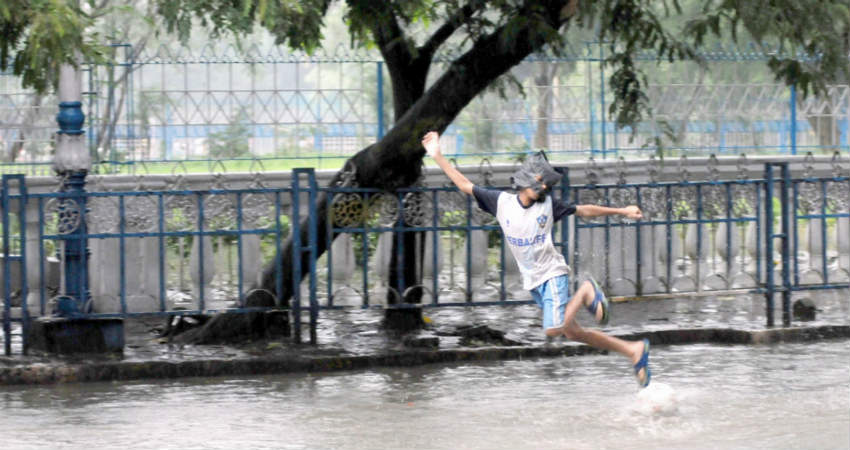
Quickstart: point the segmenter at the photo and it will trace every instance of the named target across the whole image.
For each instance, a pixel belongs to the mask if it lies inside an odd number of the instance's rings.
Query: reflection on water
[[[590,356],[353,372],[314,376],[304,374],[233,379],[196,379],[172,381],[0,388],[0,444],[4,448],[198,448],[468,449],[777,448],[847,449],[850,443],[850,341],[832,341],[778,346],[732,346],[700,345],[652,348],[653,381],[669,388],[668,397],[655,398],[664,408],[647,407],[646,396],[639,396],[627,363],[617,356]]]

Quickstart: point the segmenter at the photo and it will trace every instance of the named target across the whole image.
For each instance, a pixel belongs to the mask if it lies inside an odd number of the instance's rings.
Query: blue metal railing
[[[359,235],[362,243],[361,267],[362,275],[362,307],[371,307],[369,287],[368,259],[369,253],[368,242],[370,234],[392,233],[397,243],[403,241],[402,235],[406,233],[463,233],[467,236],[474,231],[498,232],[499,228],[496,224],[473,224],[473,199],[466,195],[461,206],[464,217],[458,224],[440,224],[440,205],[449,195],[459,193],[455,187],[423,187],[400,189],[392,193],[371,189],[344,187],[320,188],[328,194],[326,198],[331,216],[326,231],[328,238],[343,233]],[[456,306],[472,304],[470,278],[466,278],[465,302],[440,302],[440,289],[438,277],[434,275],[431,287],[399,278],[396,286],[388,286],[388,296],[401,307],[409,307],[402,300],[411,288],[427,289],[432,298],[431,302],[420,305],[424,307],[441,306]],[[504,265],[505,258],[504,245],[500,240],[499,255],[500,279],[499,300],[490,302],[474,302],[475,305],[517,303],[507,299],[504,288]],[[381,202],[395,203],[395,212],[386,224],[373,224],[375,210],[369,210],[369,206],[380,206]],[[405,209],[423,212],[419,209],[421,205],[411,206],[413,194],[429,201],[432,209],[424,211],[424,217],[404,214]],[[340,207],[356,212],[338,220],[330,206],[336,200],[352,202]],[[405,260],[414,256],[406,254],[404,245],[397,245],[397,269],[400,273]],[[430,263],[437,268],[439,256],[438,239],[431,239],[431,260],[422,263]],[[470,273],[472,258],[468,256],[463,263],[466,273]],[[466,255],[472,254],[471,240],[466,238]],[[334,292],[332,279],[328,276],[328,293]],[[335,307],[331,295],[328,301],[328,307]],[[333,253],[330,249],[329,261]]]
[[[641,238],[642,230],[654,231],[654,227],[663,227],[666,242],[665,279],[672,281],[673,251],[672,247],[674,228],[693,226],[696,234],[694,263],[700,264],[704,257],[704,226],[715,227],[720,224],[725,225],[727,230],[733,225],[747,226],[749,224],[760,225],[762,218],[760,211],[760,198],[755,196],[753,205],[748,205],[753,212],[736,216],[733,212],[732,192],[734,187],[750,187],[761,190],[765,184],[764,180],[736,180],[730,181],[679,182],[591,185],[572,187],[573,194],[572,203],[581,203],[582,194],[586,192],[601,192],[601,204],[608,206],[623,206],[614,204],[611,199],[611,191],[632,191],[634,200],[632,203],[640,206],[644,212],[645,218],[640,221],[624,221],[612,224],[612,217],[605,217],[601,224],[592,221],[578,220],[575,226],[576,234],[573,240],[574,247],[578,249],[584,244],[579,230],[590,230],[601,229],[604,233],[604,247],[607,251],[611,246],[611,231],[616,230],[633,230],[635,235],[636,255],[634,265],[638,280],[642,279]],[[723,190],[723,214],[715,217],[707,217],[703,207],[703,192],[707,187]],[[686,196],[689,191],[693,192],[695,204],[677,205],[686,209],[686,217],[673,220],[673,215],[677,213],[675,203],[678,192],[684,192]],[[646,196],[652,193],[661,193],[662,198],[654,200],[661,209],[648,208]],[[578,250],[573,255],[573,269],[578,270],[582,267]],[[727,255],[732,245],[732,233],[725,233]],[[668,281],[666,288],[666,293],[672,293],[672,284]],[[643,294],[638,283],[637,295]],[[757,260],[759,255],[757,246]]]
[[[238,206],[247,195],[273,195],[277,197],[295,192],[294,188],[274,188],[252,189],[248,188],[220,190],[215,189],[199,191],[189,190],[118,192],[85,192],[87,199],[113,200],[117,202],[118,230],[101,232],[89,231],[82,236],[87,240],[98,239],[117,239],[119,244],[119,266],[118,271],[121,287],[117,293],[121,300],[121,314],[132,315],[126,306],[127,253],[125,249],[127,240],[134,238],[157,238],[159,251],[157,269],[161,283],[159,291],[160,313],[165,311],[165,281],[167,271],[165,244],[166,238],[178,238],[201,239],[215,237],[235,238],[239,247],[242,238],[249,236],[274,236],[278,241],[282,240],[283,226],[278,216],[274,227],[246,227],[240,222],[235,229],[207,229],[207,208],[205,201],[216,196],[230,196]],[[39,238],[41,242],[54,241],[65,243],[78,239],[72,233],[75,228],[47,231],[51,226],[49,216],[45,211],[45,205],[53,200],[73,199],[76,194],[59,192],[30,194],[10,195],[10,200],[35,202],[38,206],[38,218]],[[197,218],[195,222],[196,230],[166,231],[166,198],[173,200],[183,198],[196,206]],[[131,199],[154,198],[156,229],[157,230],[135,231],[127,229],[129,213],[126,204]],[[198,245],[198,270],[199,284],[204,285],[210,280],[205,280],[205,245]],[[179,314],[199,313],[207,310],[204,290],[199,290],[198,309],[180,312]],[[239,282],[238,298],[242,298],[246,292],[243,283]],[[46,287],[43,283],[40,287],[43,308],[47,307],[44,303]],[[48,256],[41,245],[41,261]],[[242,258],[239,258],[237,270],[241,273]],[[243,208],[237,208],[240,218],[243,212]],[[151,311],[140,314],[154,314],[158,312]],[[96,317],[103,314],[91,314]]]
[[[86,248],[96,241],[102,248],[85,257],[93,281],[113,280],[112,288],[98,287],[97,296],[115,298],[117,307],[79,316],[85,317],[173,316],[221,311],[252,312],[268,308],[245,307],[244,298],[257,287],[273,293],[276,307],[290,311],[294,340],[301,341],[302,312],[309,313],[310,342],[317,342],[317,328],[321,309],[358,308],[390,308],[509,305],[531,303],[508,284],[508,257],[498,225],[455,187],[412,187],[390,192],[346,186],[318,187],[314,169],[296,169],[290,187],[120,192],[28,193],[23,175],[3,175],[2,193],[3,273],[3,331],[6,353],[11,353],[12,323],[21,321],[24,350],[29,313],[52,314],[50,300],[70,293],[68,287],[87,286],[87,280],[67,279],[76,275],[64,270],[64,282],[49,281],[50,256],[64,257],[68,244]],[[839,252],[850,238],[841,234],[844,221],[850,220],[850,178],[844,176],[791,178],[788,163],[767,163],[761,179],[570,185],[569,170],[560,167],[564,183],[553,195],[571,202],[620,206],[637,203],[645,213],[642,221],[567,219],[553,231],[553,241],[571,265],[576,283],[583,272],[591,272],[617,297],[670,297],[699,292],[765,294],[767,326],[774,326],[774,295],[781,292],[783,325],[790,325],[790,296],[793,291],[849,288],[841,274],[850,270],[828,254],[834,238]],[[373,242],[383,235],[396,244],[397,283],[381,291],[376,288],[379,274],[369,267],[381,255]],[[337,281],[334,272],[353,269],[334,266],[333,238],[342,235],[353,236],[357,247],[338,251],[360,252],[350,280]],[[183,248],[190,241],[190,265],[195,295],[180,308],[172,307],[173,297],[186,289],[173,279],[187,257]],[[465,259],[439,272],[446,242],[464,238]],[[273,272],[269,286],[255,285],[255,274],[245,270],[250,258],[262,260]],[[798,258],[801,226],[816,236],[807,267]],[[236,251],[236,272],[214,274],[211,266]],[[343,306],[335,296],[341,287],[351,287],[360,300]],[[64,202],[82,196],[91,210],[76,216]],[[142,292],[155,298],[155,306],[141,311],[134,299]],[[13,314],[12,299],[16,284],[20,285],[21,315]],[[414,279],[406,279],[403,270],[406,261],[414,261],[419,269]],[[113,266],[96,260],[110,251],[111,242],[118,254]],[[459,297],[446,278],[465,274]],[[406,235],[419,236],[414,255],[403,243]],[[156,281],[141,290],[128,281],[146,277]],[[27,252],[27,233],[37,237],[37,251]],[[129,244],[143,241],[151,244],[145,256]],[[291,238],[292,257],[287,260],[282,251],[287,238]],[[495,287],[483,300],[475,291],[487,286]],[[291,299],[281,297],[285,282],[291,282]],[[780,279],[776,279],[774,257],[779,257]],[[247,253],[249,239],[260,254]],[[472,284],[476,270],[485,284]],[[813,282],[809,268],[821,271]],[[310,298],[302,299],[302,280]],[[27,305],[27,296],[37,298],[37,304]],[[711,278],[721,280],[719,287],[708,283]],[[87,231],[79,226],[85,220],[91,225]],[[420,304],[416,294],[416,290],[426,297]],[[432,279],[421,281],[429,268]],[[326,255],[320,255],[321,245],[327,245]],[[737,275],[749,282],[733,282]],[[775,239],[783,240],[776,253]]]
[[[793,187],[792,194],[793,204],[787,207],[794,212],[786,219],[791,221],[790,230],[793,234],[793,254],[799,254],[799,244],[802,240],[799,230],[801,222],[807,222],[809,231],[814,224],[816,232],[816,237],[821,249],[817,266],[822,283],[813,285],[801,282],[800,263],[799,259],[793,259],[793,281],[789,280],[787,284],[793,290],[812,290],[840,288],[846,286],[830,279],[828,243],[830,222],[837,224],[837,220],[850,218],[850,213],[837,211],[829,207],[829,200],[834,200],[848,202],[849,192],[844,185],[850,184],[850,178],[837,176],[830,178],[811,178],[789,179],[788,181]],[[820,193],[821,200],[816,212],[801,212],[800,200],[801,196],[800,192],[803,185],[815,185]],[[836,192],[828,193],[828,188],[830,184],[837,187]],[[841,267],[845,274],[850,275],[850,268]],[[810,269],[813,265],[814,259],[809,259]],[[837,241],[841,242],[842,236],[837,234]],[[835,233],[841,233],[842,229],[837,229]],[[848,239],[850,234],[843,238]]]

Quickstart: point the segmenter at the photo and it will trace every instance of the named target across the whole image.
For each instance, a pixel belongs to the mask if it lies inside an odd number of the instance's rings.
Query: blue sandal
[[[645,338],[643,341],[644,347],[642,355],[639,361],[634,365],[634,369],[635,375],[639,384],[641,388],[645,388],[649,385],[651,377],[651,373],[648,362],[649,362],[650,344],[649,340]],[[642,381],[639,374],[641,369],[645,369],[645,376]]]
[[[595,296],[591,304],[586,308],[595,319],[598,308],[599,308],[601,304],[602,310],[602,318],[597,322],[601,325],[605,325],[608,323],[610,315],[609,302],[607,298],[593,277],[589,277],[588,281],[590,281],[595,291]]]

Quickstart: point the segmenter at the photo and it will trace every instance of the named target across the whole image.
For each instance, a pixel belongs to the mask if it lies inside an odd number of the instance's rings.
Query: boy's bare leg
[[[629,358],[633,364],[638,362],[642,354],[644,345],[642,341],[628,341],[611,336],[599,330],[582,328],[577,322],[573,321],[563,331],[564,336],[571,340],[584,343],[597,348],[619,353]]]
[[[574,320],[580,307],[589,307],[593,300],[595,295],[595,292],[593,286],[589,281],[584,281],[568,303],[565,310],[564,321],[563,323],[565,327],[574,321]],[[603,313],[602,308],[598,307],[596,313],[596,319],[597,321],[601,320]]]
[[[599,330],[583,328],[574,320],[565,327],[563,333],[568,339],[584,343],[593,347],[618,352],[629,358],[632,364],[637,364],[640,360],[644,351],[644,341],[626,341],[606,334]],[[647,375],[646,368],[641,368],[637,375],[641,383]]]
[[[583,328],[574,320],[579,308],[589,306],[593,299],[595,293],[592,284],[588,281],[584,281],[565,308],[564,325],[559,328],[551,328],[546,330],[546,334],[550,336],[563,335],[569,339],[580,342],[602,349],[619,353],[629,358],[633,364],[639,361],[643,351],[644,344],[640,341],[626,341],[606,334],[599,330]],[[597,321],[602,317],[602,308],[597,308]]]
[[[543,332],[548,336],[552,337],[559,336],[564,334],[564,328],[573,321],[580,307],[585,307],[589,305],[593,298],[595,293],[592,285],[589,281],[585,281],[580,286],[566,306],[564,316],[563,325],[559,327],[548,328]],[[602,309],[598,307],[597,314],[597,320],[601,319]]]

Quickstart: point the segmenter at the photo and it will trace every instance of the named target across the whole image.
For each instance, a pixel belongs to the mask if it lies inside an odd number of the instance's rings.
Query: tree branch
[[[453,15],[449,17],[443,25],[439,27],[423,45],[418,48],[418,58],[426,58],[431,59],[436,51],[451,35],[471,18],[477,12],[481,10],[483,6],[486,6],[486,1],[482,0],[472,0],[461,8],[455,11]]]
[[[526,15],[520,23],[507,23],[477,41],[473,47],[452,63],[448,71],[436,81],[418,103],[405,114],[419,117],[425,121],[434,120],[432,127],[442,131],[454,118],[479,92],[530,54],[539,49],[547,42],[545,35],[546,31],[540,29],[540,24],[530,20]],[[569,15],[562,12],[577,0],[559,0],[561,1],[537,2],[532,1],[525,4],[522,9],[531,13],[531,4],[544,9],[537,14],[551,30],[559,30],[561,26],[574,16],[575,10]],[[442,95],[434,95],[439,91],[456,93],[447,98]],[[438,111],[452,113],[439,118],[434,115]]]
[[[402,30],[394,13],[390,10],[380,14],[375,15],[377,19],[372,27],[373,35],[381,53],[388,66],[396,65],[401,66],[405,65],[414,58],[410,49],[406,44],[407,40]]]

